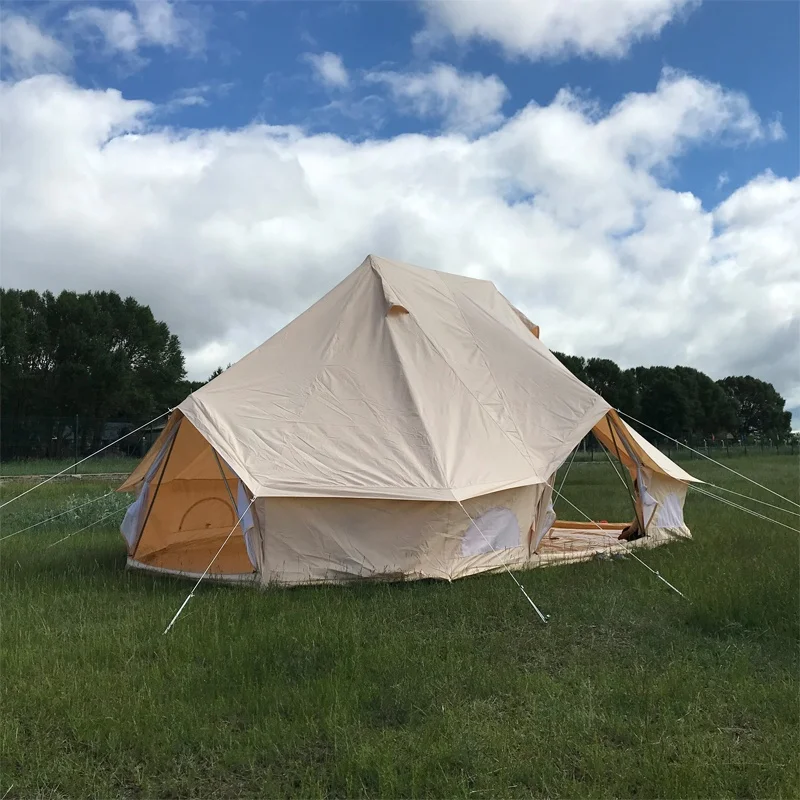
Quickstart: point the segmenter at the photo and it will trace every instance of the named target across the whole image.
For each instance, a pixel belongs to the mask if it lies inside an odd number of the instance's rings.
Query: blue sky
[[[140,50],[145,63],[138,67],[101,58],[95,53],[77,50],[75,79],[85,86],[115,86],[126,94],[162,103],[202,86],[209,102],[206,106],[173,107],[171,124],[195,127],[238,127],[257,119],[273,124],[303,124],[355,138],[431,130],[435,122],[383,109],[381,125],[335,113],[320,114],[329,101],[325,89],[315,84],[306,54],[336,52],[350,72],[384,69],[413,70],[432,60],[413,47],[413,36],[424,24],[422,11],[410,2],[240,2],[232,1],[193,8],[193,19],[208,32],[205,48],[194,54],[152,46]],[[530,102],[547,105],[565,85],[577,89],[607,107],[629,92],[650,92],[664,67],[673,67],[746,94],[754,110],[764,119],[779,120],[786,134],[781,140],[736,151],[713,147],[695,150],[667,180],[679,190],[690,190],[711,204],[719,199],[718,176],[725,174],[732,185],[740,185],[768,167],[778,175],[793,177],[800,171],[800,47],[800,4],[784,0],[734,1],[715,0],[684,11],[663,28],[659,36],[634,43],[626,57],[610,59],[591,55],[533,62],[520,58],[509,61],[495,42],[473,42],[466,46],[447,41],[432,56],[437,61],[456,65],[462,71],[497,75],[510,90],[504,111],[510,115]],[[44,17],[56,26],[71,6],[61,4],[48,9]],[[350,95],[363,98],[375,90],[368,85]],[[103,8],[127,8],[125,4],[103,3]]]
[[[598,0],[593,4],[496,2],[181,2],[97,3],[5,3],[3,14],[3,88],[6,95],[4,191],[14,190],[15,207],[2,221],[4,281],[42,288],[115,288],[148,301],[182,338],[193,377],[204,377],[218,363],[236,359],[315,299],[371,252],[491,278],[543,326],[552,348],[614,358],[621,363],[688,363],[717,377],[748,371],[774,381],[794,409],[800,409],[796,346],[800,330],[795,293],[800,262],[800,4],[786,1]],[[161,285],[192,286],[195,313],[170,305],[153,285],[156,274]],[[633,311],[623,320],[610,317],[605,306],[622,302]]]

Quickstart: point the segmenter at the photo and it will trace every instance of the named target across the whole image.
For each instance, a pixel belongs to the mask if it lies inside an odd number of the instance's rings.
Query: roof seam
[[[412,310],[409,315],[415,322],[418,328],[433,349],[443,362],[450,370],[456,379],[495,425],[500,432],[507,438],[517,452],[524,456],[517,446],[491,413],[464,381],[427,332],[420,324]],[[392,290],[396,291],[394,287],[386,280],[385,276],[375,269],[382,282],[387,282]],[[535,469],[528,454],[527,460],[529,466],[535,473]],[[437,458],[438,464],[438,455],[434,453]]]
[[[434,461],[439,473],[439,478],[442,486],[452,492],[449,482],[435,446],[433,439],[420,409],[418,399],[408,378],[402,358],[397,348],[394,335],[393,326],[389,326],[389,334],[388,338],[396,358],[403,367],[404,382],[406,386],[417,417],[420,421],[430,444]],[[387,281],[370,258],[370,262],[373,270],[382,284]],[[422,330],[414,314],[409,312],[408,316],[412,318],[418,329]],[[390,288],[395,291],[393,287],[389,284]]]

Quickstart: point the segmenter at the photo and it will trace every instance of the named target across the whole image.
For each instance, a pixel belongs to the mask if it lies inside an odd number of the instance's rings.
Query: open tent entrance
[[[577,508],[568,508],[568,519],[557,519],[553,508],[555,497],[550,500],[548,509],[553,521],[539,536],[534,546],[535,553],[544,561],[582,560],[599,551],[622,550],[631,546],[655,546],[671,538],[691,538],[682,514],[688,482],[696,481],[640,436],[612,410],[592,428],[592,433],[605,451],[621,483],[617,491],[624,491],[630,510],[625,521],[574,519]],[[619,535],[631,523],[636,524],[643,535],[631,542],[619,541]]]
[[[252,577],[256,569],[249,540],[255,521],[252,514],[246,512],[240,524],[236,522],[250,503],[249,494],[237,476],[191,423],[177,411],[150,452],[152,457],[140,465],[120,489],[136,490],[136,500],[128,510],[121,529],[128,545],[129,565],[185,575],[201,575],[235,525],[236,530],[209,570],[209,577],[224,575],[227,579]]]

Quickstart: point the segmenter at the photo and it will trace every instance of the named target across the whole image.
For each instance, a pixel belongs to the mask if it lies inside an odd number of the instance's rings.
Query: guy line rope
[[[101,496],[88,501],[76,506],[71,507],[46,519],[40,521],[7,535],[0,537],[0,542],[52,521],[66,514],[80,509],[104,499],[117,491],[113,489]]]
[[[668,439],[719,466],[761,488],[800,509],[800,504],[784,496],[764,485],[735,470],[703,453],[658,430],[627,413],[616,408],[616,412],[643,426],[661,436]]]
[[[202,581],[206,576],[219,555],[255,501],[256,497],[253,497],[247,507],[242,513],[225,539],[192,589],[187,596],[164,631],[165,636],[173,626],[184,609],[193,596]]]
[[[542,613],[528,594],[524,587],[509,568],[507,564],[503,563],[503,566],[541,620],[543,624],[547,624],[547,616]],[[485,535],[475,521],[467,511],[460,499],[457,502],[468,518],[478,531],[495,554],[498,553],[496,549]]]
[[[636,560],[640,563],[675,592],[685,599],[688,599],[685,595],[662,576],[659,571],[652,568],[641,559],[625,544],[624,549]],[[562,494],[557,492],[555,493],[579,513],[589,522],[593,524],[606,536],[613,539],[610,534],[601,527],[597,522],[593,520],[584,512]]]
[[[108,518],[125,510],[126,509],[116,509],[110,512],[109,512],[93,522],[76,531],[73,532],[51,544],[45,549],[48,549],[70,538],[75,535],[91,528]]]
[[[15,496],[0,505],[0,510],[15,502],[27,494],[69,471],[116,444],[120,441],[138,432],[172,412],[172,408],[166,411],[135,429],[127,433],[73,464]]]

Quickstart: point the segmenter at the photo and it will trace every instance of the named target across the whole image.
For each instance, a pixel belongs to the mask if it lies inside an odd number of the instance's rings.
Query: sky
[[[491,0],[388,2],[97,2],[4,3],[0,18],[0,283],[7,288],[113,290],[147,304],[181,338],[190,378],[199,379],[250,351],[329,290],[371,253],[432,268],[487,278],[541,327],[543,341],[553,350],[614,359],[621,365],[691,365],[716,378],[747,373],[775,383],[800,425],[800,4],[789,0]]]

